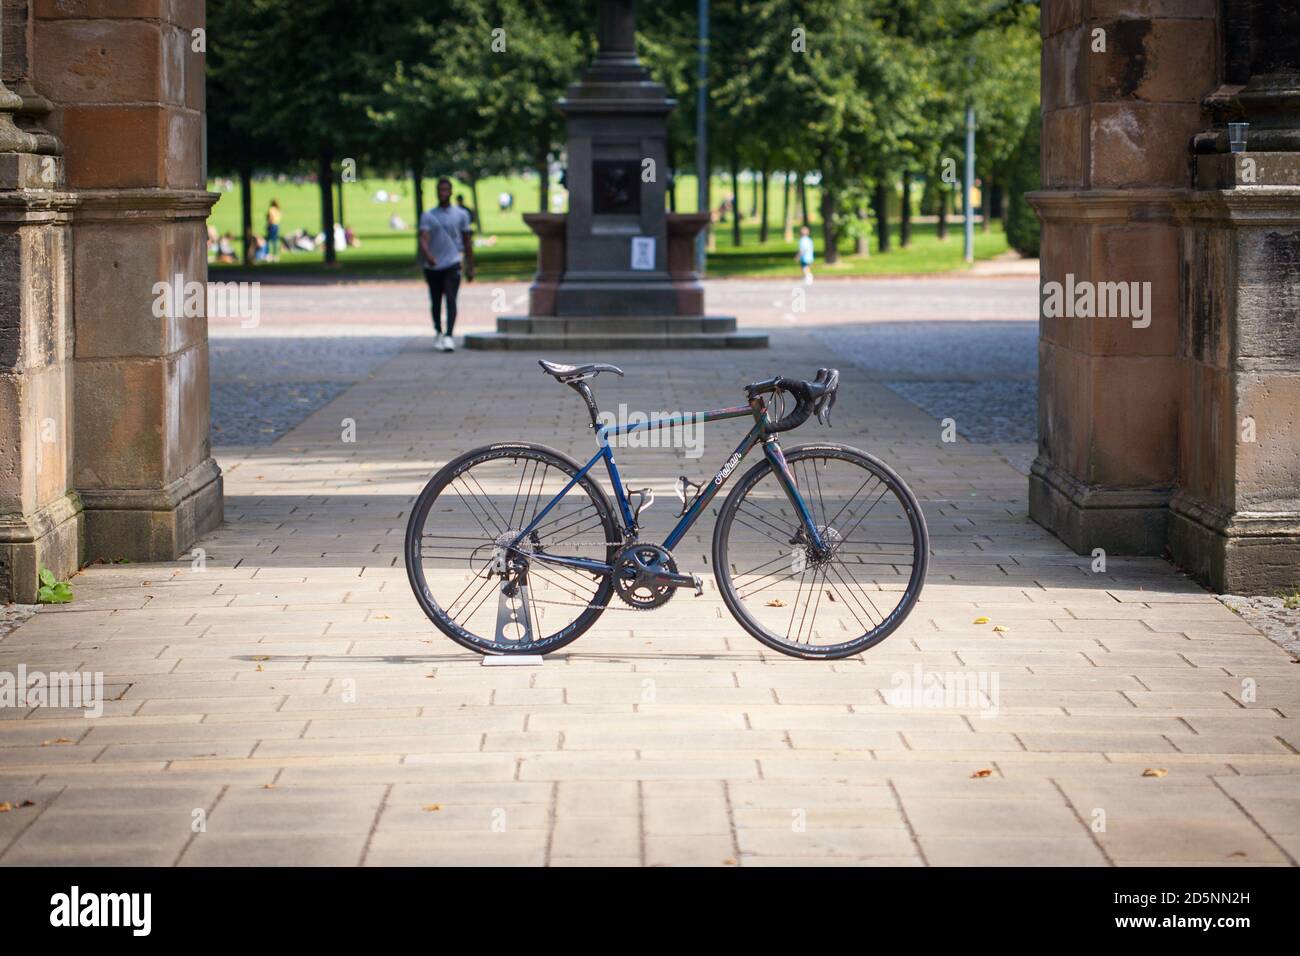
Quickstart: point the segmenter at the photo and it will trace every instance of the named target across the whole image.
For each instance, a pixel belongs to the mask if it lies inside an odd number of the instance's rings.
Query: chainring
[[[658,545],[646,543],[634,543],[623,548],[616,554],[613,566],[614,591],[623,602],[638,610],[647,610],[659,607],[670,599],[677,588],[648,581],[636,561],[676,574],[677,569],[674,559],[668,550]]]

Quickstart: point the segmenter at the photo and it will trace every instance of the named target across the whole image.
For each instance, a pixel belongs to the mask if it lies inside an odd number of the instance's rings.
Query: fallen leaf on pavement
[[[975,772],[970,776],[973,778],[986,778],[992,775],[992,769],[982,769]]]
[[[1149,777],[1160,778],[1166,776],[1168,772],[1167,769],[1159,768],[1148,768],[1143,771],[1142,776],[1145,777]]]
[[[781,607],[786,606],[786,602],[778,598],[779,599],[773,599],[767,602],[766,601],[766,606],[773,607]]]
[[[976,618],[973,623],[978,625],[979,624],[989,624],[989,618],[984,616]]]
[[[422,809],[426,812],[434,812],[442,810],[440,804],[427,804],[429,805],[424,805]]]

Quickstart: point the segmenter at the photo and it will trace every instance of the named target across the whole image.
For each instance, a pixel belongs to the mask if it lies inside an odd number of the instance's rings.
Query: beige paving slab
[[[227,523],[203,541],[210,561],[201,575],[186,562],[92,567],[77,577],[75,605],[42,611],[0,643],[0,668],[102,671],[111,692],[103,719],[25,709],[0,714],[0,798],[33,793],[39,816],[0,815],[0,863],[200,865],[651,865],[1294,865],[1300,838],[1300,666],[1162,560],[1114,558],[1103,576],[1026,518],[1026,480],[990,446],[940,446],[930,417],[846,362],[834,433],[802,432],[790,442],[826,437],[869,449],[894,464],[920,493],[932,533],[931,579],[915,612],[890,639],[861,657],[837,662],[794,661],[758,644],[733,623],[711,579],[702,598],[679,595],[654,614],[610,610],[587,635],[537,668],[486,668],[425,621],[410,593],[399,552],[410,503],[430,473],[469,444],[526,433],[584,459],[591,439],[580,402],[539,377],[530,355],[457,353],[431,378],[428,350],[412,348],[337,400],[368,415],[358,446],[340,449],[335,412],[321,410],[273,446],[244,451],[226,463]],[[834,339],[781,329],[771,353],[695,352],[638,356],[626,379],[598,384],[601,400],[649,409],[719,407],[736,401],[739,383],[769,376],[774,355],[789,369],[820,367]],[[623,473],[664,490],[682,472],[697,477],[739,440],[739,424],[707,426],[705,466],[669,448],[621,451]],[[997,699],[942,707],[894,707],[888,693],[917,668],[944,681],[997,676]],[[710,577],[712,515],[676,549],[679,563]],[[503,385],[501,409],[482,405],[468,385],[490,374]],[[647,511],[646,540],[663,539],[672,508]],[[205,811],[207,832],[192,832],[193,810]]]

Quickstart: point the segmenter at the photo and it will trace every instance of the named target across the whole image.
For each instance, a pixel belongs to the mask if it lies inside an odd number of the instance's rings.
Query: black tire
[[[714,576],[728,609],[745,630],[764,644],[787,655],[807,659],[839,659],[858,654],[886,639],[913,609],[924,583],[930,546],[924,518],[914,494],[893,470],[871,455],[844,445],[814,444],[794,448],[784,454],[819,529],[832,528],[839,539],[833,557],[814,562],[810,550],[791,540],[802,526],[766,458],[743,475],[724,501],[713,535]],[[871,542],[851,540],[863,523],[886,498],[893,499],[890,512],[877,512],[865,535],[880,526],[897,540]],[[821,484],[831,461],[836,463],[835,484],[844,503],[835,510],[838,498],[826,503]],[[834,617],[832,625],[822,625],[826,643],[813,645],[823,593]],[[798,583],[784,636],[775,629],[790,603],[780,596]],[[808,589],[794,641],[789,639],[806,582]],[[880,607],[879,594],[898,594],[889,611]],[[775,555],[746,572],[739,571],[737,557],[748,566],[767,554]],[[841,641],[828,639],[836,627],[854,636]],[[860,517],[850,508],[864,489]],[[798,640],[806,623],[808,642]],[[863,485],[848,496],[861,475]],[[782,558],[792,560],[788,575]],[[858,576],[869,575],[869,589]],[[870,497],[879,493],[876,503],[868,505]],[[817,462],[825,462],[819,474]]]
[[[482,593],[480,581],[502,580],[488,571],[494,535],[526,525],[525,513],[536,514],[582,467],[560,452],[533,443],[511,442],[481,447],[459,456],[437,472],[415,500],[407,526],[404,551],[408,579],[421,609],[442,632],[464,647],[484,655],[551,653],[579,638],[600,616],[612,595],[612,575],[592,576],[590,596],[582,588],[584,573],[536,561],[529,562],[530,591],[555,590],[555,600],[530,600],[537,622],[541,623],[536,604],[574,609],[574,617],[550,634],[536,634],[529,641],[498,642],[493,625],[485,635],[470,629],[477,622],[481,631],[483,602],[489,604],[488,618],[493,617],[501,586],[489,584],[481,602],[461,622],[452,613],[461,597],[455,598],[444,608],[433,592],[442,590],[444,601],[450,587],[441,572],[465,566],[454,586],[467,579],[466,589],[479,587],[465,607]],[[611,563],[621,538],[609,500],[597,483],[587,474],[574,486],[538,528],[555,527],[556,534],[573,532],[584,536],[573,546],[586,548],[583,556]],[[473,472],[513,461],[519,470],[519,488],[509,506],[509,519],[505,511],[513,486],[513,478],[501,495],[490,494]],[[427,561],[447,561],[448,569],[438,568],[438,585],[432,585],[425,570]],[[426,529],[432,513],[442,526],[465,534],[431,534]],[[530,481],[527,497],[523,497],[524,482],[531,470],[534,480],[541,471],[540,486],[535,492]],[[426,540],[456,542],[426,545],[447,550],[432,557],[425,552]],[[550,469],[557,473],[557,480],[547,488]],[[441,497],[447,507],[434,510]]]

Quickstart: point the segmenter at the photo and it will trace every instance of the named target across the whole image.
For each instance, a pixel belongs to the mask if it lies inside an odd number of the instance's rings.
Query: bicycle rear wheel
[[[817,556],[804,533],[802,523],[766,459],[741,478],[722,506],[713,540],[714,573],[725,603],[738,622],[759,641],[783,653],[800,658],[833,659],[855,655],[886,639],[910,613],[923,586],[928,560],[928,532],[916,497],[897,474],[880,460],[845,445],[804,445],[784,453],[790,470],[823,540],[830,546],[829,554]]]
[[[610,563],[621,539],[607,495],[586,475],[546,515],[513,555],[504,548],[582,468],[555,450],[527,443],[505,443],[472,450],[449,463],[432,478],[416,500],[408,522],[405,541],[406,566],[410,585],[423,611],[441,631],[461,645],[482,654],[544,654],[559,649],[583,634],[604,611],[612,592],[612,576],[553,564],[536,556],[543,552]]]

